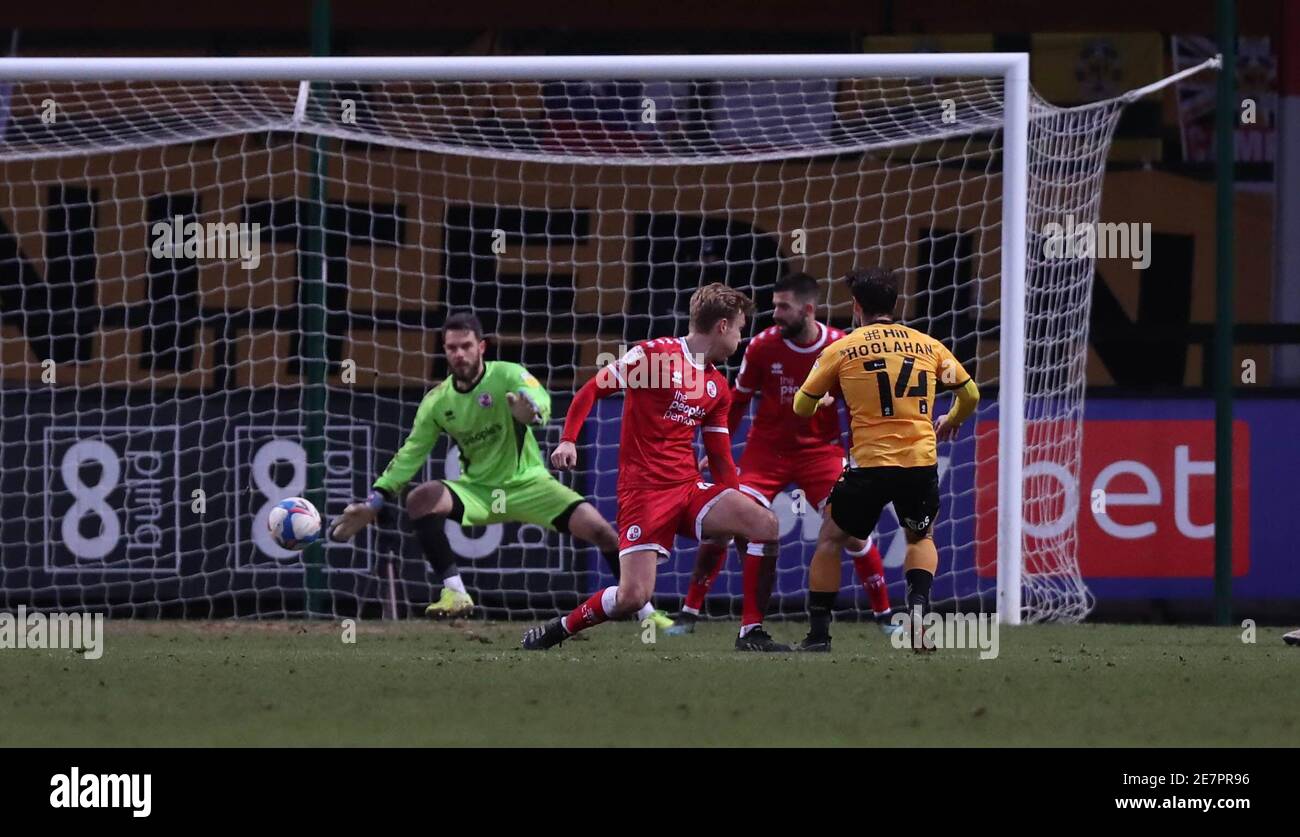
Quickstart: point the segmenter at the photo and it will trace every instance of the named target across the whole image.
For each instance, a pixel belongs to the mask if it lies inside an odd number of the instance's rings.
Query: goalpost
[[[521,360],[554,394],[557,416],[538,438],[549,451],[570,394],[623,344],[686,330],[685,299],[702,282],[720,280],[753,293],[762,311],[781,272],[802,269],[826,281],[821,319],[847,328],[851,305],[839,279],[852,267],[885,264],[907,277],[901,319],[944,340],[986,391],[997,393],[941,457],[940,571],[933,598],[998,611],[1004,622],[1082,619],[1092,604],[1079,572],[1076,533],[1091,258],[1044,256],[1046,225],[1097,221],[1105,157],[1125,97],[1071,110],[1052,107],[1030,91],[1026,54],[365,58],[0,58],[0,437],[3,441],[0,607],[105,608],[128,616],[412,613],[430,598],[431,580],[410,537],[399,526],[375,527],[354,542],[287,554],[265,536],[266,508],[279,497],[304,493],[330,518],[365,490],[403,440],[421,396],[444,372],[437,333],[448,311],[472,309],[485,320],[494,357]],[[464,531],[449,523],[447,532],[469,582],[489,610],[530,615],[568,606],[607,573],[593,550],[528,525]],[[618,404],[592,414],[573,485],[613,518]],[[786,611],[800,611],[816,517],[778,500],[784,538],[775,598]],[[693,546],[665,566],[657,596],[684,594]],[[902,541],[887,513],[879,538],[896,586]],[[455,477],[460,461],[443,439],[422,478]],[[739,592],[725,577],[716,594]]]

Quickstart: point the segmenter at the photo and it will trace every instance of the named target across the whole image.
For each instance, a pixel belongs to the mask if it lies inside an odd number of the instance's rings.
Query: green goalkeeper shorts
[[[460,525],[465,526],[479,526],[503,522],[529,523],[555,529],[554,520],[584,501],[583,497],[548,474],[540,471],[536,476],[504,486],[490,486],[463,479],[443,481],[453,493],[461,508]],[[450,518],[455,519],[455,507]]]

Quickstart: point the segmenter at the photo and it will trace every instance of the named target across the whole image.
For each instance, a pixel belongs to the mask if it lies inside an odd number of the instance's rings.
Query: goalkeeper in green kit
[[[345,542],[376,519],[384,506],[394,502],[428,457],[440,433],[446,432],[459,449],[463,475],[455,480],[434,480],[417,485],[406,497],[405,506],[424,556],[443,582],[442,596],[425,610],[430,617],[466,616],[475,606],[461,578],[444,531],[444,521],[448,518],[466,527],[508,522],[535,524],[595,544],[618,577],[618,535],[592,504],[553,477],[545,466],[531,428],[550,420],[550,397],[538,380],[519,364],[482,359],[487,346],[479,319],[471,314],[455,314],[446,319],[443,330],[444,349],[451,375],[422,398],[409,436],[378,479],[366,501],[351,504],[330,526],[330,539]],[[647,604],[638,619],[654,618],[658,629],[672,626],[666,615]]]

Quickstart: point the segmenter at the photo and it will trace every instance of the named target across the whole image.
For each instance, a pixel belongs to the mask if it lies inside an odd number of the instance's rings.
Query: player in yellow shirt
[[[879,267],[851,272],[846,278],[854,301],[854,317],[860,327],[824,349],[795,397],[793,409],[799,416],[812,417],[823,397],[838,383],[851,417],[853,467],[847,468],[831,493],[810,570],[809,597],[810,632],[799,648],[809,651],[829,651],[831,614],[840,579],[840,553],[850,536],[864,539],[874,530],[883,507],[892,502],[908,543],[905,562],[906,600],[909,614],[928,613],[930,592],[939,557],[931,535],[939,509],[937,442],[954,438],[961,423],[973,413],[979,401],[978,389],[960,363],[940,341],[912,328],[893,322],[899,287],[895,274]],[[952,390],[957,402],[943,419],[933,420],[932,414],[937,394]]]

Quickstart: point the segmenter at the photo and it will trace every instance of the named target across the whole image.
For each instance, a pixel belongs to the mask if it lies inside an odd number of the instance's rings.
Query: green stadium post
[[[1216,19],[1217,38],[1222,59],[1217,89],[1216,122],[1216,316],[1214,333],[1215,449],[1215,570],[1214,578],[1215,624],[1226,625],[1231,623],[1233,497],[1232,467],[1233,369],[1234,348],[1233,333],[1235,270],[1234,259],[1234,221],[1235,125],[1239,110],[1236,98],[1236,37],[1235,0],[1218,0]]]
[[[325,214],[327,161],[325,137],[316,136],[311,146],[309,161],[311,198],[306,207],[304,251],[301,255],[302,273],[302,340],[304,380],[303,403],[304,425],[304,445],[307,463],[307,497],[324,516],[326,507],[324,483],[325,423],[327,388],[327,362],[325,332]],[[308,548],[304,556],[308,617],[329,614],[324,568],[324,545],[316,544]],[[329,0],[313,0],[311,24],[311,47],[313,56],[327,56],[330,50],[331,10]],[[320,82],[312,82],[313,96],[327,95],[328,86]]]

